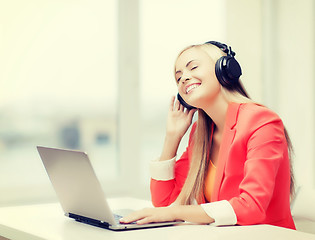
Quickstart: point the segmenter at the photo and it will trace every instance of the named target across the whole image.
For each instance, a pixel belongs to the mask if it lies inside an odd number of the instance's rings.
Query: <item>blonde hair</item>
[[[194,144],[192,157],[188,174],[186,180],[180,193],[175,202],[175,203],[185,205],[193,204],[195,200],[199,203],[204,202],[204,194],[205,180],[208,169],[208,162],[211,151],[212,139],[211,135],[215,127],[214,123],[210,117],[201,109],[198,109],[198,117],[196,129],[192,140]],[[253,102],[250,98],[240,80],[238,83],[231,91],[221,86],[224,95],[229,101],[238,102]],[[214,63],[221,57],[225,55],[219,48],[211,44],[203,44],[199,45],[193,45],[188,47],[181,51],[177,58],[185,51],[192,48],[199,48],[206,52]],[[289,153],[290,163],[291,161],[292,145],[286,129],[284,129],[285,135],[287,140]],[[291,193],[293,196],[294,188],[294,181],[292,167],[291,163]]]
[[[187,205],[192,204],[195,199],[198,202],[202,202],[203,197],[202,194],[204,191],[205,179],[208,168],[208,164],[207,163],[209,156],[211,148],[211,142],[210,129],[214,127],[212,119],[202,110],[198,108],[198,117],[196,129],[193,138],[194,146],[193,151],[192,158],[190,162],[190,166],[186,181],[176,201],[178,203]],[[193,45],[186,48],[180,52],[177,58],[183,53],[187,50],[193,48],[197,48],[201,49],[207,53],[214,64],[224,53],[216,47],[211,44],[203,45]]]
[[[202,110],[198,110],[198,122],[195,133],[193,137],[194,145],[192,158],[190,162],[190,167],[188,175],[184,185],[176,201],[177,203],[186,205],[193,204],[195,199],[200,204],[203,200],[203,196],[205,181],[206,174],[208,169],[208,161],[211,148],[211,138],[209,129],[214,128],[213,122],[209,116]]]

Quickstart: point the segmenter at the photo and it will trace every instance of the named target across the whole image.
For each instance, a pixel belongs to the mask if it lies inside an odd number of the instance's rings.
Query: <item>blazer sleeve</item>
[[[189,170],[190,160],[192,149],[192,141],[196,126],[196,123],[194,123],[191,130],[190,134],[188,147],[187,147],[185,152],[182,155],[175,163],[173,171],[174,171],[174,178],[167,180],[160,180],[154,179],[151,175],[150,187],[151,195],[151,199],[154,206],[157,207],[167,206],[171,204],[175,201],[179,194],[185,182]]]
[[[244,176],[239,186],[239,195],[233,198],[229,201],[233,208],[237,217],[237,223],[241,225],[255,224],[261,222],[265,219],[268,206],[273,196],[276,179],[279,167],[283,161],[288,161],[287,151],[287,144],[283,130],[284,128],[282,122],[278,117],[274,119],[266,122],[262,125],[257,126],[255,130],[250,135],[247,142],[247,156],[244,165]]]

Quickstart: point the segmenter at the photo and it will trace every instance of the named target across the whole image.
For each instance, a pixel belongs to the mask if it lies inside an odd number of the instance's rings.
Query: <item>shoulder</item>
[[[282,121],[280,117],[275,112],[264,106],[253,103],[247,103],[245,104],[240,104],[236,123],[235,127],[239,133],[241,132],[246,135],[250,136],[256,132],[259,131],[260,134],[267,135],[264,137],[272,137],[269,135],[279,135],[275,133],[283,134],[284,130],[284,126]]]
[[[263,125],[268,123],[277,122],[282,122],[280,117],[279,117],[277,113],[266,107],[265,106],[254,103],[243,103],[245,104],[240,104],[238,118],[238,122],[243,122],[244,124],[248,124],[250,123],[256,125]]]

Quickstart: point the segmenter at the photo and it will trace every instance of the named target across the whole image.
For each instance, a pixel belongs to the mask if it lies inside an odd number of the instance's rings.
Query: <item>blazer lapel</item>
[[[213,192],[211,198],[211,202],[220,200],[219,199],[219,194],[223,180],[224,176],[224,171],[226,162],[228,158],[228,155],[231,144],[233,141],[236,131],[235,127],[239,110],[241,104],[237,103],[230,103],[228,107],[225,123],[222,139],[219,154],[218,160],[216,168],[216,173],[214,187]]]

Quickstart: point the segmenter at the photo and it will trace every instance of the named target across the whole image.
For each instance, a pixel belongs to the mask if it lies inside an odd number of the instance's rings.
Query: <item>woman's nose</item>
[[[183,83],[191,79],[191,77],[189,76],[185,76],[183,77],[182,78],[182,83]]]

